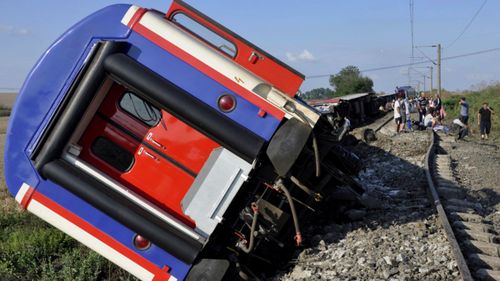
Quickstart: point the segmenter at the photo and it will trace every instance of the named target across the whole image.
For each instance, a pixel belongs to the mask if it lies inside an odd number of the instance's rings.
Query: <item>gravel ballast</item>
[[[289,267],[281,270],[274,280],[294,281],[299,280],[460,280],[459,272],[446,237],[441,227],[434,208],[427,196],[427,184],[423,168],[425,156],[430,140],[428,132],[414,132],[395,134],[392,121],[377,133],[377,140],[369,144],[361,143],[351,148],[364,162],[364,168],[359,175],[359,180],[368,191],[368,195],[362,206],[344,211],[343,219],[330,221],[306,228],[305,234],[309,244],[297,254],[297,258],[291,262]]]

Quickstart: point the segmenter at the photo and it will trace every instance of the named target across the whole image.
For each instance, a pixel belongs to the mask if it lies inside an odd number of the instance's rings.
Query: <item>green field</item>
[[[49,225],[26,211],[22,210],[8,192],[5,183],[3,159],[5,140],[5,134],[8,118],[0,117],[0,232],[0,280],[44,280],[48,281],[57,280],[137,280],[132,276],[107,260],[57,229]]]
[[[477,114],[483,103],[485,102],[489,103],[490,107],[494,109],[496,113],[492,115],[492,130],[489,142],[500,144],[500,83],[496,83],[496,84],[488,86],[481,90],[477,91],[467,91],[459,93],[450,93],[448,92],[443,94],[443,101],[447,114],[447,120],[450,122],[459,116],[459,101],[461,96],[464,96],[468,102],[470,107],[470,113],[469,123],[471,131],[471,138],[479,140],[480,139],[479,128],[477,121]]]

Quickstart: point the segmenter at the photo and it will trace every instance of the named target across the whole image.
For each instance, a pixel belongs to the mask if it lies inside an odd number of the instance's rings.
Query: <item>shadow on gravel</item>
[[[357,179],[367,191],[368,196],[357,203],[341,199],[352,199],[344,193],[334,192],[331,196],[336,208],[331,205],[319,213],[304,225],[306,242],[303,248],[297,250],[288,267],[279,272],[273,280],[456,280],[459,275],[456,263],[433,204],[428,195],[428,187],[424,167],[425,156],[430,142],[429,132],[413,132],[396,135],[377,134],[377,140],[369,144],[361,142],[349,148],[362,159],[364,166]],[[498,200],[498,193],[490,189],[490,196]],[[457,183],[449,180],[448,185],[454,185],[462,192]],[[485,215],[492,211],[485,208]]]

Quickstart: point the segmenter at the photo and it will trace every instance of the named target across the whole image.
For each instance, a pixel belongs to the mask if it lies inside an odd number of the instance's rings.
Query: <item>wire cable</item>
[[[424,52],[417,47],[416,48],[424,57],[428,59],[428,61],[435,65],[437,65],[437,63],[435,61],[425,54],[425,52]]]
[[[385,70],[403,67],[414,65],[425,64],[430,63],[427,61],[422,61],[420,62],[415,62],[412,64],[410,63],[387,66],[373,68],[363,69],[365,70],[360,70],[360,72],[367,72]],[[477,55],[491,52],[500,51],[500,47],[496,47],[498,48],[493,48],[464,54],[446,57],[442,58],[442,61],[455,59],[465,57]],[[315,75],[307,76],[306,79],[312,79],[328,77],[334,74],[322,74],[320,75]]]
[[[472,24],[479,14],[486,4],[488,0],[484,0],[484,1],[480,7],[465,27],[460,33],[446,48],[447,49],[451,48],[462,36]]]

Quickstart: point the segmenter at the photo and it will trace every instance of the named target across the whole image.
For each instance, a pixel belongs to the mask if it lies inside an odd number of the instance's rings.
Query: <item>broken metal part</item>
[[[286,197],[288,201],[291,211],[294,224],[294,226],[296,233],[296,234],[294,238],[298,247],[302,244],[302,237],[301,235],[299,222],[294,203],[291,195],[287,188],[284,185],[281,179],[278,179],[275,184],[282,190]]]
[[[296,177],[292,176],[290,178],[292,182],[305,192],[312,197],[313,197],[316,202],[320,202],[323,198],[323,196],[319,193],[315,192],[309,188],[299,181]]]
[[[259,199],[256,203],[260,214],[260,218],[266,222],[270,225],[270,230],[275,233],[280,232],[283,227],[288,220],[289,219],[289,215],[279,208],[274,205],[263,199]]]

